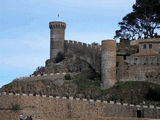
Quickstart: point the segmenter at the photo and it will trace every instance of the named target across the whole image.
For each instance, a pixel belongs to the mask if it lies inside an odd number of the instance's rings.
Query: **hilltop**
[[[50,59],[46,61],[46,66],[44,67],[40,67],[35,71],[33,73],[34,76],[41,75],[42,72],[43,74],[43,75],[39,77],[31,78],[30,77],[23,79],[16,79],[12,82],[8,84],[3,86],[0,90],[0,91],[4,91],[8,92],[8,90],[14,91],[16,93],[28,93],[26,94],[33,93],[42,95],[63,96],[70,96],[82,98],[93,99],[107,100],[108,101],[112,100],[125,103],[142,104],[155,104],[159,105],[160,103],[160,85],[149,82],[142,81],[140,82],[136,81],[118,82],[112,87],[108,89],[102,89],[101,87],[102,83],[101,78],[101,73],[94,68],[93,68],[91,64],[77,56],[68,54],[69,55],[59,54],[58,54],[55,59]],[[117,50],[117,54],[120,55],[127,55],[132,54],[137,52],[138,47],[136,46],[130,46],[130,44],[125,42],[120,43],[122,44],[118,44]],[[41,77],[45,74],[48,75],[52,73],[60,73],[64,70],[65,74],[58,75],[51,77]]]

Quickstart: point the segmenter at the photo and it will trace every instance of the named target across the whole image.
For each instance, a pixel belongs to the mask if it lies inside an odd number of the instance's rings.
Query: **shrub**
[[[98,81],[91,81],[87,79],[82,79],[80,77],[78,81],[76,81],[80,91],[89,89],[100,90],[100,82]]]
[[[91,44],[95,46],[100,45],[98,43],[94,42]]]
[[[63,77],[65,77],[65,80],[71,80],[71,78],[70,74],[67,74]]]
[[[20,105],[18,104],[12,104],[11,106],[11,110],[16,111],[20,110]]]
[[[59,52],[56,57],[55,59],[55,63],[58,63],[62,61],[63,59],[64,61],[64,54],[61,52]]]
[[[156,101],[160,101],[160,89],[157,89],[149,88],[147,93],[145,97],[147,98],[145,99]]]

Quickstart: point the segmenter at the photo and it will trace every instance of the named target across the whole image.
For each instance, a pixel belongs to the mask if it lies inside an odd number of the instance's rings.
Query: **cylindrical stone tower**
[[[49,23],[50,33],[50,59],[55,58],[58,53],[60,52],[64,53],[64,47],[65,33],[66,23],[57,21],[54,21]]]
[[[113,86],[116,82],[116,41],[114,40],[103,40],[102,43],[101,59],[101,77],[103,82],[103,86],[101,86],[105,89],[106,89]]]

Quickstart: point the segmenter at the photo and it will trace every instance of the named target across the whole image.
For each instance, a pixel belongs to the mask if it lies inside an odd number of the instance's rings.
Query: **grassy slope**
[[[95,81],[79,81],[78,85],[79,87],[79,93],[89,94],[95,99],[110,100],[114,100],[116,101],[129,103],[138,104],[144,103],[145,100],[145,104],[155,104],[160,105],[160,85],[154,84],[155,83],[143,82],[119,82],[114,86],[111,88],[104,90],[101,89],[99,83]]]

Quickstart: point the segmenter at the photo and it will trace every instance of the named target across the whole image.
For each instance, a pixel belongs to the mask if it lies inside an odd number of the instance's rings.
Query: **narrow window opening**
[[[152,48],[152,44],[149,44],[149,48],[151,49]]]

